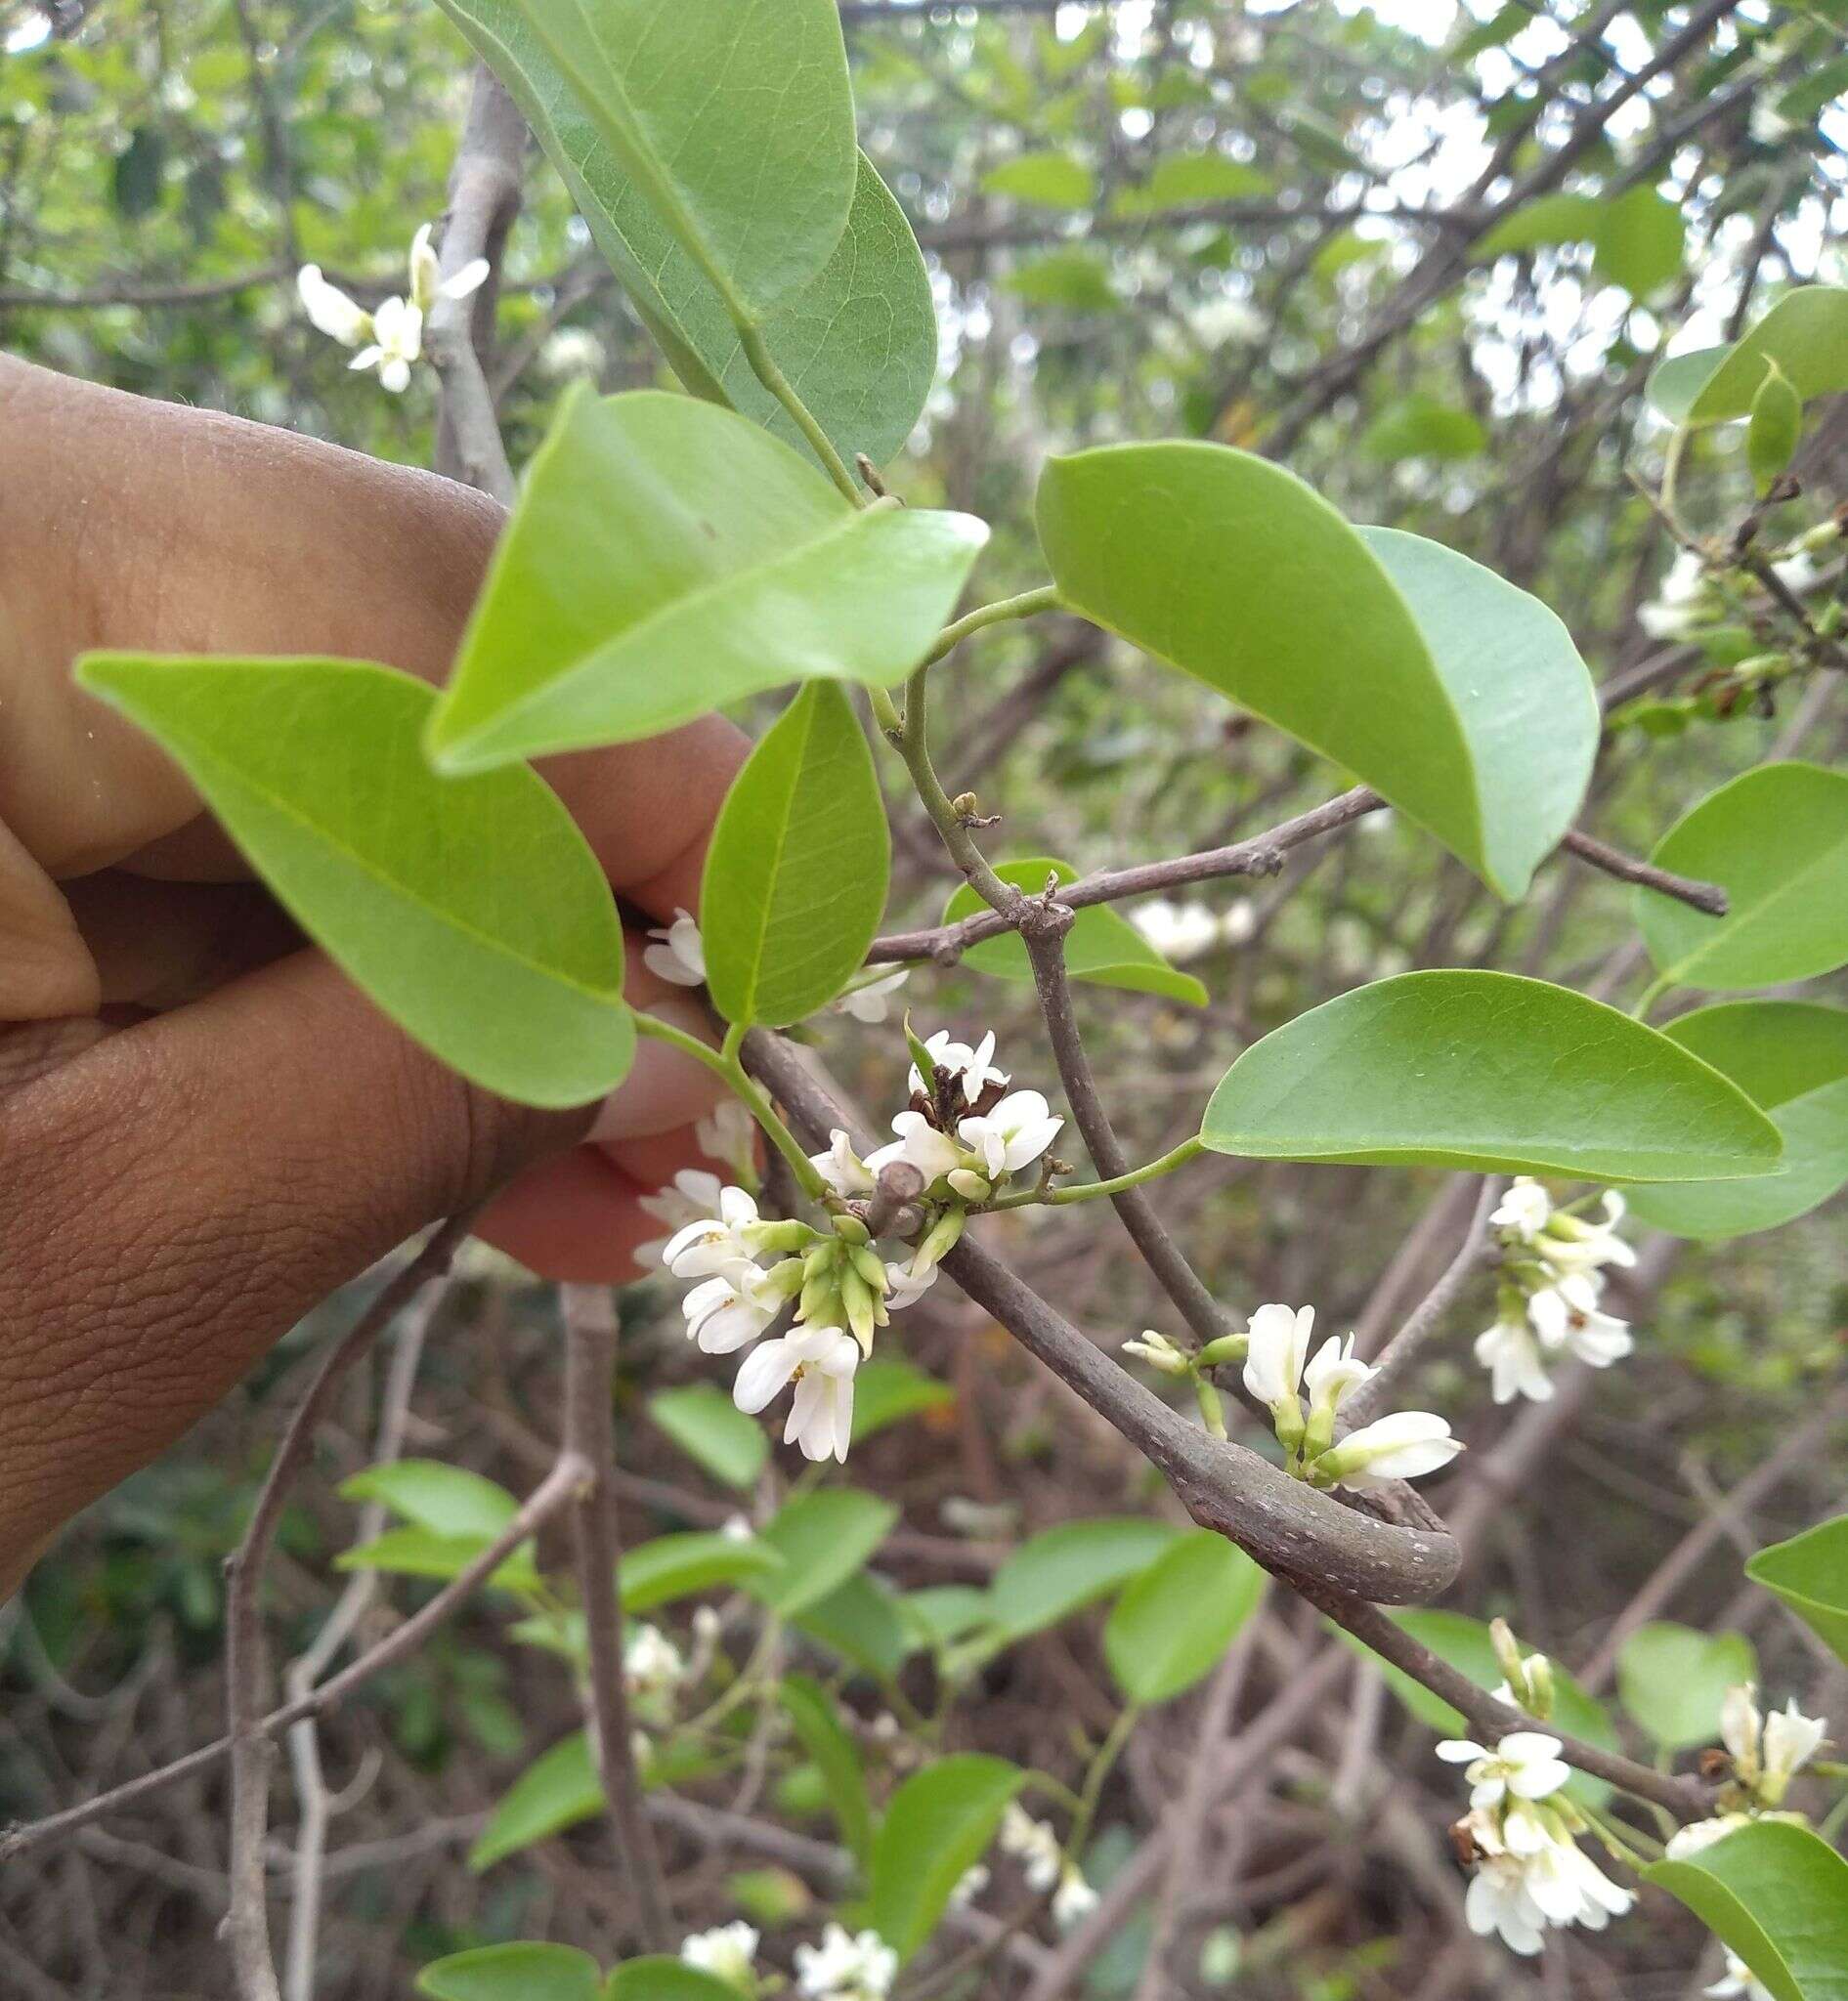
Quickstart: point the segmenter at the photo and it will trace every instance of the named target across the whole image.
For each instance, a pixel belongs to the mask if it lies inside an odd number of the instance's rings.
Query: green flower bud
[[[1247,1334],[1240,1333],[1221,1337],[1206,1344],[1198,1353],[1196,1361],[1200,1368],[1207,1369],[1243,1360],[1248,1350],[1249,1339]]]
[[[990,1182],[980,1174],[968,1169],[956,1169],[947,1173],[946,1180],[952,1190],[966,1201],[974,1204],[986,1203],[993,1191]]]
[[[850,1246],[863,1246],[870,1242],[870,1233],[864,1221],[848,1213],[837,1213],[832,1219],[834,1232]]]

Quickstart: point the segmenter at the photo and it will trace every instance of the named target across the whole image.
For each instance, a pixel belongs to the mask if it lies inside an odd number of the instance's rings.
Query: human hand
[[[538,1114],[477,1091],[417,1048],[293,930],[160,751],[70,681],[71,662],[86,649],[369,657],[437,680],[446,671],[502,517],[490,501],[451,483],[218,414],[146,402],[0,359],[0,1596],[60,1522],[180,1436],[299,1315],[414,1229],[494,1195],[479,1232],[546,1275],[603,1282],[634,1276],[630,1249],[659,1230],[636,1201],[696,1157],[691,1126],[715,1100],[711,1076],[659,1042],[643,1040],[632,1075],[603,1107]],[[623,900],[661,920],[695,903],[706,836],[743,748],[730,726],[710,718],[647,744],[549,761],[545,767]],[[687,993],[658,981],[630,949],[629,997],[699,1033],[704,1015]]]

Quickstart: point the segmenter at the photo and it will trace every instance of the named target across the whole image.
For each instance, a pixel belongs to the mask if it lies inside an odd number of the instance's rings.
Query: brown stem
[[[1729,907],[1728,893],[1721,886],[1688,878],[1632,858],[1575,828],[1563,838],[1562,848],[1619,880],[1643,886],[1682,902],[1711,916],[1725,916]]]

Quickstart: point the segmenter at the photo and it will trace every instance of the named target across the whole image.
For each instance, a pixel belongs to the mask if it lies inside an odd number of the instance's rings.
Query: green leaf
[[[1811,1830],[1786,1821],[1759,1820],[1684,1859],[1658,1862],[1644,1870],[1644,1880],[1668,1891],[1691,1909],[1746,1966],[1777,2001],[1848,2001],[1848,1862]]]
[[[755,313],[814,277],[826,264],[844,231],[856,174],[853,106],[836,0],[780,0],[775,8],[676,9],[654,0],[519,0],[507,7],[445,0],[449,11],[513,91],[536,98],[560,78],[609,152],[621,179],[612,185],[607,220],[634,260],[646,266],[670,238],[714,285]]]
[[[873,1555],[897,1520],[898,1510],[887,1502],[852,1488],[824,1488],[789,1501],[760,1533],[760,1539],[784,1556],[783,1572],[750,1583],[747,1588],[773,1610],[788,1619],[834,1593]]]
[[[876,1355],[859,1366],[854,1380],[854,1412],[851,1438],[853,1445],[903,1420],[951,1405],[956,1399],[952,1388],[901,1357]]]
[[[408,1459],[364,1469],[342,1482],[338,1490],[343,1500],[380,1503],[411,1523],[446,1536],[474,1536],[487,1543],[497,1536],[512,1522],[519,1509],[515,1497],[496,1483],[468,1469],[429,1460]]]
[[[1646,385],[1646,398],[1660,415],[1678,427],[1688,422],[1695,402],[1730,351],[1724,345],[1706,347],[1664,358],[1653,370]]]
[[[1612,200],[1600,202],[1594,237],[1594,277],[1622,287],[1639,301],[1674,278],[1683,266],[1685,231],[1680,209],[1650,187],[1639,185]]]
[[[1487,435],[1478,418],[1465,406],[1446,404],[1426,392],[1414,392],[1393,402],[1369,426],[1361,440],[1361,448],[1373,457],[1388,462],[1423,457],[1451,463],[1478,455],[1486,447]]]
[[[1773,361],[1751,404],[1747,439],[1747,461],[1757,493],[1763,498],[1791,463],[1801,439],[1803,400]]]
[[[1780,1597],[1794,1614],[1805,1621],[1844,1661],[1848,1663],[1848,1514],[1820,1524],[1800,1535],[1758,1552],[1745,1565],[1745,1575]]]
[[[1130,1701],[1143,1705],[1165,1702],[1185,1691],[1213,1669],[1262,1599],[1268,1576],[1244,1552],[1210,1530],[1187,1532],[1126,1587],[1106,1623],[1103,1638],[1105,1655],[1118,1685]]]
[[[843,679],[883,686],[903,678],[927,649],[953,607],[987,530],[967,515],[882,506],[858,511],[798,454],[735,414],[684,397],[641,391],[605,399],[572,395],[532,464],[463,640],[453,679],[429,726],[429,750],[444,771],[652,736],[708,710],[793,680]]]
[[[604,1991],[604,2001],[738,2001],[739,1989],[719,1977],[666,1955],[652,1955],[624,1962],[613,1971]]]
[[[988,1590],[994,1619],[1009,1641],[1051,1627],[1118,1589],[1159,1557],[1183,1533],[1170,1523],[1143,1516],[1122,1516],[1066,1522],[1029,1538],[997,1568]]]
[[[1506,1679],[1495,1653],[1487,1622],[1440,1608],[1415,1608],[1389,1613],[1410,1636],[1483,1689],[1493,1692]],[[1568,1732],[1610,1751],[1620,1749],[1617,1733],[1607,1711],[1557,1665],[1551,1666],[1556,1698],[1552,1720]],[[1416,1721],[1444,1737],[1464,1737],[1473,1734],[1460,1713],[1396,1666],[1379,1660],[1380,1669],[1393,1692]],[[1565,1789],[1575,1800],[1594,1809],[1612,1794],[1610,1783],[1576,1771]],[[1355,1651],[1379,1659],[1358,1641],[1348,1640]]]
[[[993,1608],[987,1593],[972,1586],[952,1585],[926,1588],[906,1594],[901,1601],[901,1614],[922,1644],[934,1650],[963,1639],[992,1622]]]
[[[1692,808],[1658,842],[1650,859],[1664,870],[1719,883],[1729,894],[1728,914],[1716,919],[1656,892],[1638,889],[1635,915],[1656,970],[1673,984],[1723,991],[1782,984],[1827,973],[1848,962],[1848,776],[1801,761],[1758,766],[1726,784]]]
[[[1505,897],[1521,896],[1540,855],[1563,831],[1564,778],[1577,767],[1595,702],[1582,664],[1552,614],[1464,557],[1393,531],[1359,532],[1293,475],[1255,456],[1216,445],[1188,442],[1101,447],[1050,461],[1039,486],[1038,528],[1062,599],[1073,609],[1186,671],[1359,776],[1440,839]],[[1535,696],[1562,727],[1542,789],[1499,783],[1513,755],[1535,753],[1531,723],[1510,730],[1509,715],[1530,716]]]
[[[1056,249],[1017,263],[1002,281],[1004,288],[1032,304],[1086,313],[1116,312],[1122,303],[1116,291],[1108,260],[1096,252],[1076,247]]]
[[[1407,603],[1461,721],[1483,811],[1484,865],[1478,870],[1510,900],[1525,893],[1534,870],[1569,829],[1584,798],[1601,734],[1600,710],[1592,678],[1566,626],[1547,606],[1465,556],[1422,537],[1391,529],[1365,528],[1358,532]]]
[[[1671,1622],[1654,1622],[1640,1627],[1625,1639],[1617,1660],[1618,1695],[1627,1714],[1664,1752],[1675,1752],[1718,1742],[1721,1707],[1730,1688],[1757,1681],[1756,1653],[1749,1639],[1739,1634],[1710,1635]]]
[[[872,1926],[905,1963],[929,1937],[962,1877],[989,1848],[1006,1807],[1022,1785],[1025,1774],[1004,1760],[978,1754],[963,1754],[945,1758],[907,1778],[894,1794],[876,1838],[872,1855],[869,1912]]]
[[[858,1748],[838,1720],[833,1699],[819,1683],[803,1675],[789,1675],[782,1683],[780,1696],[800,1743],[821,1771],[842,1843],[864,1870],[870,1865],[873,1840],[873,1818]]]
[[[1702,1180],[1770,1172],[1780,1161],[1778,1131],[1739,1087],[1669,1040],[1603,1003],[1548,983],[1495,972],[1440,970],[1406,974],[1350,992],[1301,1015],[1244,1051],[1209,1101],[1200,1136],[1211,1150],[1254,1158],[1451,1168],[1580,1176],[1604,1182]]]
[[[1598,197],[1572,192],[1557,192],[1536,197],[1502,219],[1474,247],[1477,258],[1491,259],[1508,253],[1594,240],[1604,204]]]
[[[637,1614],[714,1587],[782,1572],[785,1563],[779,1552],[757,1538],[734,1538],[718,1532],[673,1532],[641,1544],[623,1554],[618,1574],[623,1609]]]
[[[1096,199],[1096,179],[1088,165],[1071,155],[1053,150],[1021,155],[992,168],[981,177],[980,186],[985,192],[1047,207],[1069,210],[1087,208]]]
[[[727,1394],[712,1384],[703,1383],[657,1392],[649,1400],[648,1411],[655,1424],[715,1479],[742,1492],[754,1486],[768,1460],[770,1447],[762,1426],[737,1409]]]
[[[545,1107],[584,1104],[606,1093],[627,1072],[635,1039],[622,997],[623,948],[616,907],[592,852],[553,791],[524,768],[446,784],[431,774],[418,745],[436,698],[423,684],[390,668],[348,660],[189,660],[92,653],[77,667],[79,683],[129,715],[180,764],[240,849],[291,915],[385,1013],[463,1077],[505,1097]]]
[[[375,1538],[339,1554],[335,1566],[343,1570],[366,1569],[447,1582],[462,1574],[496,1538],[487,1534],[445,1534],[419,1525],[389,1530]],[[486,1583],[493,1588],[524,1593],[536,1591],[542,1585],[530,1545],[522,1545],[492,1572]]]
[[[1631,1192],[1631,1210],[1641,1220],[1683,1237],[1715,1241],[1774,1227],[1808,1213],[1848,1184],[1848,1010],[1800,1001],[1749,1000],[1715,1003],[1679,1016],[1662,1033],[1731,1079],[1766,1113],[1784,1140],[1782,1169],[1772,1175],[1681,1188],[1639,1187]]]
[[[913,1644],[899,1598],[874,1575],[864,1569],[798,1613],[793,1622],[801,1632],[832,1649],[849,1666],[887,1685],[893,1683]]]
[[[1848,288],[1813,285],[1790,290],[1732,348],[1715,352],[1715,362],[1689,403],[1686,421],[1698,426],[1747,416],[1771,362],[1777,365],[1805,404],[1819,396],[1848,389]]]
[[[1191,1005],[1206,1005],[1209,996],[1201,981],[1175,968],[1121,914],[1101,904],[1080,908],[1064,942],[1068,974],[1100,985],[1159,994]],[[964,954],[965,963],[993,975],[1029,982],[1034,977],[1024,944],[1017,933],[1009,932],[976,942]],[[1001,862],[995,869],[1003,880],[1035,896],[1045,890],[1050,875],[1066,884],[1077,879],[1077,873],[1064,863],[1045,856]],[[988,908],[973,887],[964,884],[950,896],[940,921],[952,923]]]
[[[450,1955],[425,1966],[416,1977],[416,1991],[440,2001],[599,2001],[603,1991],[601,1969],[587,1953],[574,1947],[546,1943],[521,1942],[491,1945]]]
[[[580,1729],[561,1740],[527,1767],[498,1802],[468,1855],[469,1868],[478,1871],[602,1811],[605,1802],[586,1732]]]
[[[846,693],[830,681],[805,686],[752,752],[726,795],[707,854],[700,899],[709,986],[714,1003],[733,1024],[785,1026],[816,1011],[838,994],[860,968],[882,915],[889,882],[890,842],[883,801],[866,736]]]
[[[1156,215],[1178,209],[1263,197],[1274,191],[1271,179],[1256,167],[1215,152],[1172,153],[1158,159],[1144,183],[1120,189],[1111,202],[1111,213],[1121,217]]]

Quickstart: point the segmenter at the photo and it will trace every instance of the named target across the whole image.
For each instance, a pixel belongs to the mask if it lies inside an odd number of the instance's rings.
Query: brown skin
[[[634,1276],[630,1248],[658,1231],[636,1201],[697,1156],[690,1126],[714,1100],[709,1073],[649,1042],[629,1081],[600,1111],[537,1114],[472,1089],[415,1047],[291,930],[161,751],[70,682],[72,660],[87,648],[373,658],[436,680],[446,672],[502,516],[494,504],[454,484],[222,415],[147,402],[0,359],[0,1597],[65,1519],[177,1440],[311,1306],[424,1223],[495,1194],[481,1233],[547,1275],[601,1281]],[[705,839],[742,749],[736,731],[710,718],[646,745],[553,760],[544,767],[623,899],[659,919],[695,903]],[[689,996],[647,975],[630,941],[629,994],[691,1028],[701,1019]]]

